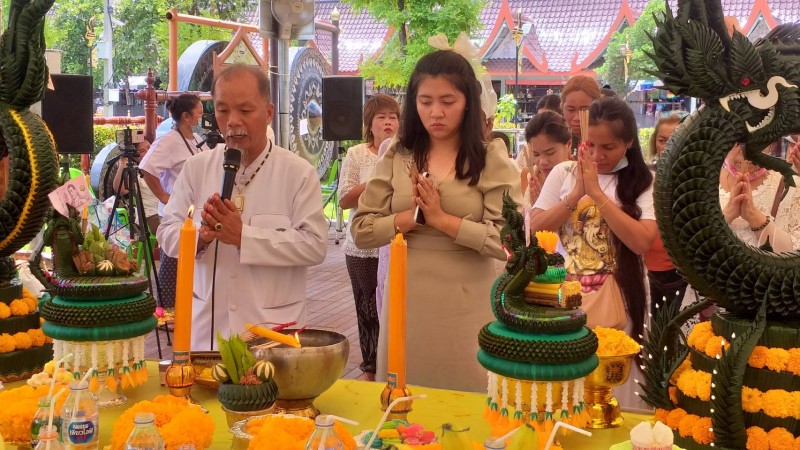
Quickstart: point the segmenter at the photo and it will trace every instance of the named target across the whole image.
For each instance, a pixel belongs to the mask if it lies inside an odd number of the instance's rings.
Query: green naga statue
[[[800,347],[798,327],[800,316],[800,253],[777,254],[747,245],[734,234],[724,219],[719,199],[719,178],[724,159],[735,143],[746,143],[745,157],[756,165],[782,173],[787,187],[794,186],[790,163],[761,152],[773,141],[800,131],[800,24],[782,24],[754,43],[737,31],[727,32],[720,0],[679,0],[676,15],[668,7],[665,15],[658,17],[652,57],[666,88],[676,94],[701,98],[705,105],[685,119],[672,136],[658,165],[654,197],[658,226],[665,247],[676,267],[705,299],[681,310],[678,301],[658,306],[644,344],[646,384],[641,397],[652,406],[669,411],[679,407],[698,417],[711,417],[713,442],[698,442],[675,433],[677,446],[689,449],[749,449],[747,427],[784,428],[796,438],[800,433],[797,420],[771,417],[760,411],[743,410],[742,388],[798,390],[795,378],[785,373],[748,367],[748,359],[756,345],[788,349]],[[713,333],[731,343],[714,358],[688,346],[680,328],[687,319],[713,302],[725,310],[711,317]],[[678,391],[674,397],[669,394],[670,378],[680,364],[688,357],[694,369],[711,375],[710,400],[702,400]]]
[[[55,0],[12,0],[8,13],[8,25],[0,40],[0,156],[9,158],[8,189],[0,204],[0,284],[7,284],[15,275],[15,267],[11,256],[34,237],[42,227],[49,205],[48,193],[56,187],[58,165],[53,138],[42,119],[28,108],[43,98],[48,71],[45,61],[44,17]]]

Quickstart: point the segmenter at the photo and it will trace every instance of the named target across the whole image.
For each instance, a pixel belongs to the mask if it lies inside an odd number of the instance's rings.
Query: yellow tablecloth
[[[486,399],[485,395],[479,394],[411,386],[413,394],[427,394],[428,398],[414,401],[414,409],[409,415],[409,421],[422,424],[425,428],[438,431],[443,423],[454,422],[470,426],[471,439],[482,442],[489,434],[489,428],[482,418]],[[374,428],[382,415],[379,398],[384,385],[380,383],[340,379],[314,402],[322,412],[346,417],[361,423],[359,427],[347,426],[355,434],[364,429]],[[101,446],[108,444],[114,423],[125,410],[136,402],[153,398],[161,394],[168,394],[168,389],[159,385],[157,363],[148,362],[150,378],[147,384],[124,392],[129,401],[119,407],[101,410],[100,419],[100,438]],[[626,421],[622,427],[614,429],[594,430],[591,438],[573,434],[562,440],[565,450],[593,450],[606,449],[613,444],[628,440],[630,429],[643,420],[649,420],[651,416],[622,413]],[[216,398],[216,391],[196,385],[192,391],[193,397],[206,408],[216,424],[212,450],[230,449],[233,437],[228,430],[225,414]],[[15,388],[23,383],[8,383],[6,388]]]

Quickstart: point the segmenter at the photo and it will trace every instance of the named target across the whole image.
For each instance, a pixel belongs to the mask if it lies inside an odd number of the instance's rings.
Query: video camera
[[[224,144],[225,140],[219,131],[219,128],[214,113],[203,113],[202,118],[201,127],[206,131],[204,140],[197,144],[197,148],[200,148],[205,143],[210,149],[214,149],[219,144]]]
[[[118,130],[116,132],[116,141],[120,148],[123,156],[130,158],[130,157],[137,158],[139,155],[135,145],[145,141],[144,129],[131,129],[129,126],[124,129]]]

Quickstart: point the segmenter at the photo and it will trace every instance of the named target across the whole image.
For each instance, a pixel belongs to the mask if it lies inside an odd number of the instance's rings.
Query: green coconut
[[[271,362],[267,361],[257,361],[253,367],[253,372],[256,377],[260,380],[264,382],[271,380],[273,378],[275,371],[275,367]]]
[[[212,377],[217,381],[221,383],[225,383],[230,382],[231,378],[227,368],[224,364],[218,363],[213,366],[212,371]]]
[[[97,264],[96,269],[96,273],[100,276],[113,276],[115,268],[113,263],[106,259],[107,260],[102,260]]]

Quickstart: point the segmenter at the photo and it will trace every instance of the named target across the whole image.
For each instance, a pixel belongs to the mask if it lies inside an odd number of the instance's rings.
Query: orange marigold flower
[[[619,330],[601,327],[597,327],[592,330],[597,336],[599,342],[597,352],[597,356],[607,356],[626,355],[639,352],[639,344],[624,332]]]
[[[11,302],[9,306],[11,311],[11,314],[15,316],[23,316],[29,314],[29,309],[27,304],[23,300],[16,299]]]
[[[789,358],[786,365],[786,370],[790,372],[794,375],[800,375],[800,349],[795,348],[788,350]]]
[[[787,394],[787,392],[783,390],[770,390],[762,394],[762,399],[763,403],[762,408],[764,413],[772,417],[783,418],[791,417],[794,408],[791,404],[792,396]]]
[[[32,341],[32,345],[38,347],[44,345],[46,337],[41,329],[31,329],[26,332],[30,337]]]
[[[665,424],[674,430],[678,428],[679,424],[683,418],[687,415],[687,412],[681,408],[677,408],[670,411],[667,416],[667,420]]]
[[[767,432],[770,450],[793,450],[795,440],[793,435],[788,430],[778,427],[780,428],[775,428]]]
[[[752,367],[760,369],[765,367],[768,355],[768,349],[763,346],[756,346],[750,356],[748,360],[748,364]]]
[[[770,449],[767,432],[763,429],[756,426],[747,428],[747,433],[746,450],[768,450]]]
[[[12,335],[15,342],[16,349],[23,350],[31,348],[32,344],[32,339],[27,333],[23,332],[19,332]]]
[[[769,348],[767,354],[766,365],[770,370],[777,371],[782,371],[786,369],[786,365],[788,361],[789,357],[788,351],[784,349],[780,348]]]
[[[742,390],[742,404],[743,410],[747,412],[754,413],[759,412],[762,408],[762,393],[757,389],[747,387],[743,385]]]
[[[710,320],[705,322],[701,322],[694,326],[687,339],[687,343],[694,348],[698,348],[697,339],[702,335],[706,335],[713,332],[711,326]],[[699,349],[702,351],[702,348]]]
[[[717,355],[721,355],[723,346],[727,350],[730,346],[729,342],[723,338],[714,336],[714,337],[708,339],[707,343],[704,349],[706,355],[712,358],[716,358]]]
[[[678,429],[680,436],[685,437],[691,437],[693,428],[696,421],[700,419],[700,417],[692,414],[688,414],[682,418],[678,425]]]
[[[700,444],[706,445],[714,441],[714,436],[711,430],[712,424],[711,418],[703,417],[696,421],[692,427],[692,436],[695,441]]]
[[[675,386],[670,386],[668,389],[669,397],[672,402],[676,404],[678,403],[678,397],[677,392],[678,394],[678,390]]]
[[[27,297],[23,297],[21,300],[25,303],[28,308],[29,312],[33,312],[37,310],[38,308],[38,301],[34,298]]]
[[[0,302],[0,320],[9,318],[11,314],[11,312],[9,306],[4,303]]]
[[[706,401],[710,399],[711,391],[711,380],[712,376],[711,373],[697,371],[695,374],[695,382],[697,397],[702,400]]]
[[[794,450],[800,450],[800,437],[795,439]]]
[[[686,357],[683,361],[679,366],[673,373],[669,381],[671,385],[672,383],[674,386],[677,382],[677,380],[682,373],[688,369],[691,369],[692,367],[690,358]]]
[[[666,425],[667,423],[667,419],[669,412],[668,410],[657,408],[655,412],[654,417],[656,421],[659,421]]]
[[[696,372],[692,370],[686,370],[678,379],[677,384],[678,390],[679,388],[684,395],[694,398],[697,398],[697,381],[695,376]]]
[[[12,336],[6,333],[2,333],[4,334],[0,334],[0,353],[5,353],[14,351],[16,347],[16,343]]]

